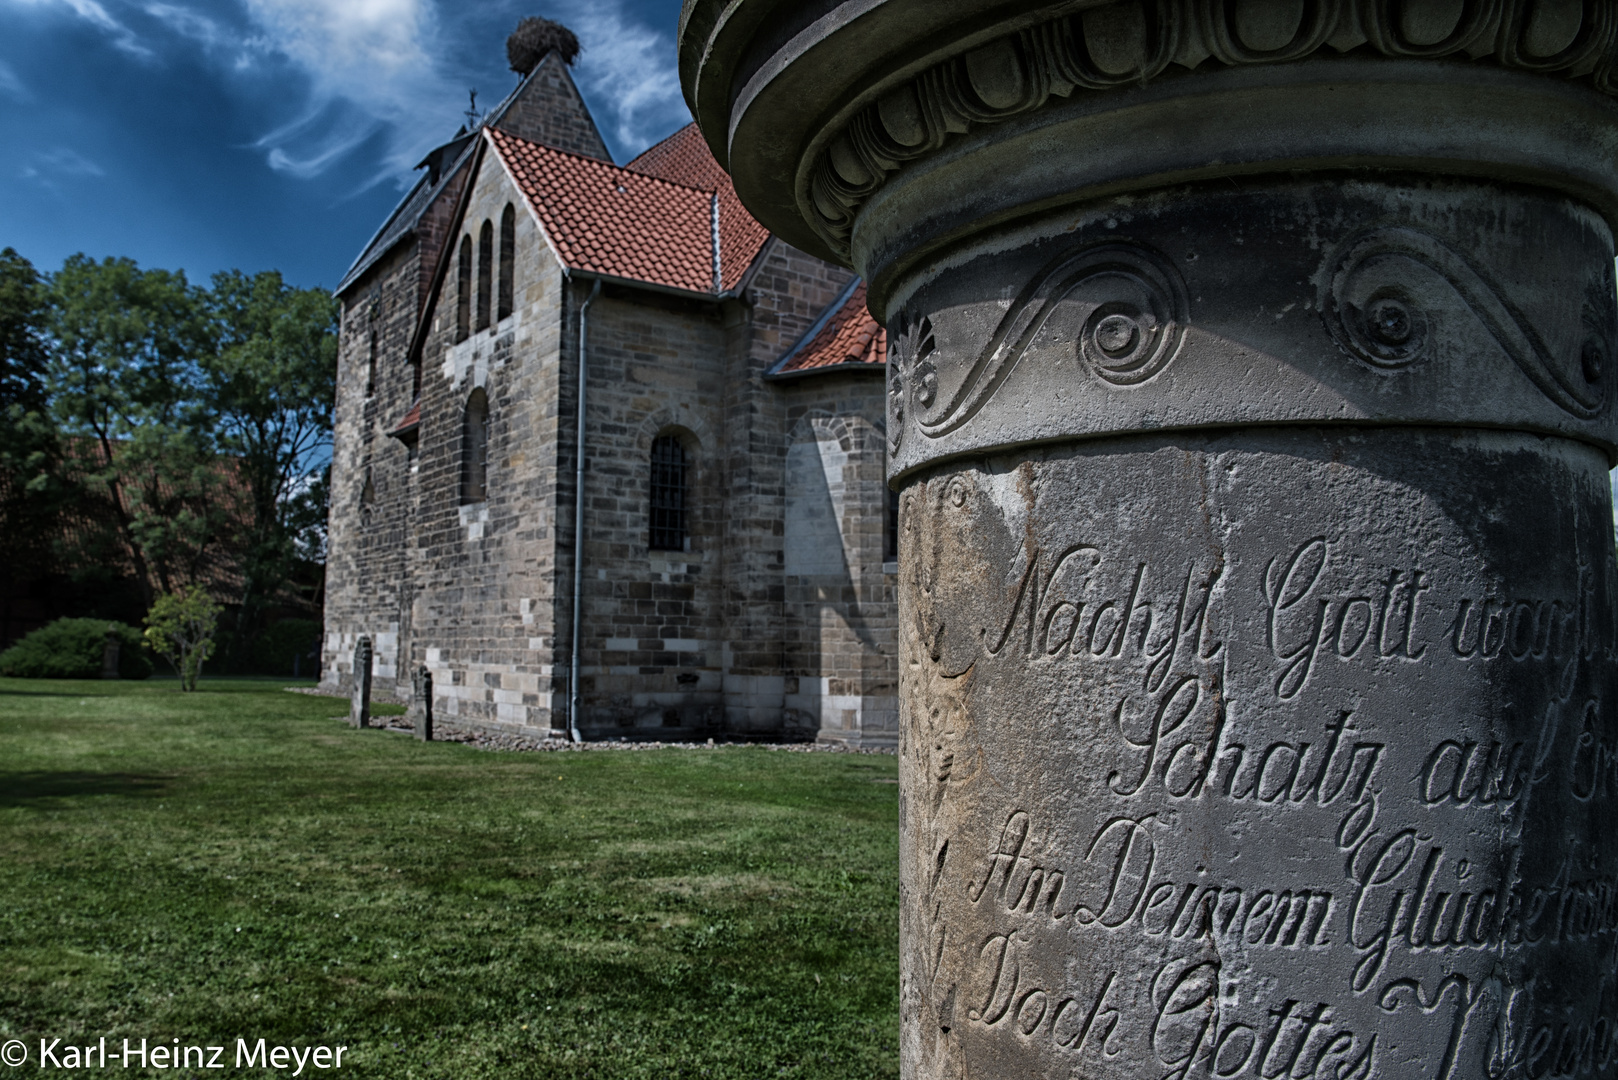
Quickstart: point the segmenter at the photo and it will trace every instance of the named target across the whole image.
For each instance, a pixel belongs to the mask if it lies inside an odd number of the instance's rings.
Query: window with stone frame
[[[470,236],[463,236],[460,246],[457,269],[456,329],[455,339],[457,343],[464,341],[471,335],[471,322],[473,270],[473,259],[472,242]]]
[[[373,327],[369,333],[366,388],[366,397],[375,396],[377,385],[379,335],[377,330]]]
[[[508,203],[502,212],[500,231],[499,276],[497,312],[496,321],[504,320],[512,315],[514,310],[515,230],[515,208]]]
[[[478,243],[477,266],[476,329],[480,331],[488,329],[491,323],[491,308],[493,281],[493,228],[491,222],[485,219],[480,230]]]
[[[469,396],[463,417],[462,439],[461,504],[481,503],[487,499],[488,483],[489,409],[487,396],[483,388],[476,388]]]
[[[650,550],[689,551],[688,512],[688,462],[684,446],[675,435],[661,435],[653,441],[650,457],[650,486],[649,545]]]

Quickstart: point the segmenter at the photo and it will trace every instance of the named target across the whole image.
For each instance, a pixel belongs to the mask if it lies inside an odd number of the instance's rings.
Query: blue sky
[[[144,266],[182,268],[198,283],[219,269],[280,269],[296,285],[332,287],[412,179],[412,167],[428,149],[453,135],[475,87],[481,108],[498,102],[516,82],[504,58],[504,38],[521,16],[536,14],[565,22],[585,47],[573,71],[611,149],[620,163],[689,120],[675,75],[674,37],[680,0],[125,0],[0,0],[0,230],[0,247],[13,246],[43,270],[55,270],[68,254],[128,255]]]

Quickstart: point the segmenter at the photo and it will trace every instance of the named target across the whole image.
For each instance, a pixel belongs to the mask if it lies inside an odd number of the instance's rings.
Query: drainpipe
[[[583,564],[584,560],[585,462],[585,441],[587,312],[600,291],[602,282],[596,279],[589,295],[581,306],[579,317],[575,495],[574,562],[573,578],[571,669],[570,673],[569,732],[570,740],[575,743],[583,742],[578,721],[581,699],[580,685]]]

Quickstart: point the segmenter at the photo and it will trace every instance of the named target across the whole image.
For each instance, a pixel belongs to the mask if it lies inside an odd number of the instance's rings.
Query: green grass
[[[345,702],[284,692],[286,682],[214,681],[187,695],[175,684],[0,680],[0,1040],[25,1039],[31,1062],[0,1077],[92,1075],[37,1069],[38,1039],[160,1041],[235,1046],[235,1040],[349,1046],[340,1076],[388,1078],[860,1078],[897,1076],[897,792],[893,757],[770,752],[759,748],[503,755],[344,725]],[[116,1069],[117,1076],[220,1076],[232,1071]]]

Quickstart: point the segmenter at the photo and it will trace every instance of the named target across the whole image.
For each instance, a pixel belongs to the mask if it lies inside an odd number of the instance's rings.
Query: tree
[[[328,486],[322,466],[329,459],[337,364],[338,304],[323,290],[290,288],[274,270],[249,276],[233,271],[215,275],[209,301],[217,348],[202,357],[204,402],[217,447],[234,461],[235,474],[245,494],[245,511],[239,522],[243,583],[231,661],[238,664],[250,655],[269,608],[275,605],[325,523]]]
[[[50,284],[52,410],[64,434],[72,438],[65,470],[75,482],[81,506],[94,508],[90,518],[107,522],[108,530],[86,530],[80,566],[121,555],[132,568],[147,605],[157,591],[173,592],[182,581],[196,581],[217,546],[218,526],[229,510],[220,496],[225,485],[212,457],[208,422],[200,400],[201,378],[198,359],[213,350],[212,329],[201,294],[178,272],[139,269],[132,260],[108,258],[100,263],[78,254],[69,258]]]
[[[204,663],[212,654],[220,606],[203,590],[194,588],[160,595],[146,616],[144,637],[151,648],[170,662],[180,677],[182,691],[194,691]]]
[[[0,250],[0,558],[13,578],[40,573],[49,567],[59,488],[54,482],[59,448],[48,412],[47,373],[49,355],[46,341],[47,303],[43,280],[29,261],[10,247]]]

